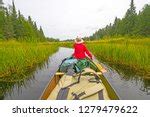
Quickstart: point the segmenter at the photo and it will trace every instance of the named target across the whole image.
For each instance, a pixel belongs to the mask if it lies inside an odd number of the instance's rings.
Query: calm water
[[[57,52],[48,58],[50,59],[41,67],[38,67],[34,73],[28,78],[24,82],[14,83],[4,83],[0,82],[0,86],[3,84],[4,86],[2,87],[0,87],[0,90],[1,90],[5,91],[5,95],[0,99],[10,100],[8,99],[19,100],[24,100],[22,99],[29,100],[38,100],[41,95],[45,87],[49,81],[52,76],[54,75],[58,68],[61,62],[64,58],[68,57],[72,54],[73,50],[72,49],[64,48],[59,48],[58,52]],[[104,74],[104,75],[108,80],[119,95],[120,99],[127,100],[137,100],[135,99],[144,100],[150,100],[150,80],[142,80],[144,79],[137,75],[136,75],[130,71],[124,72],[124,70],[120,70],[120,68],[117,68],[111,67],[105,63],[102,63],[105,68],[106,68],[108,72]],[[5,90],[5,86],[10,87],[9,88],[9,90]]]

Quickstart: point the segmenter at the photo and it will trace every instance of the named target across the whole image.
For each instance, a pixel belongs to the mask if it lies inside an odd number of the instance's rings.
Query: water
[[[144,79],[140,76],[137,75],[133,73],[131,74],[130,72],[126,73],[124,73],[124,70],[116,69],[111,68],[111,67],[106,64],[103,64],[105,68],[106,68],[108,72],[104,74],[104,75],[109,81],[118,94],[121,99],[126,100],[150,100],[150,80],[146,79]]]
[[[73,50],[72,49],[64,48],[59,48],[58,52],[57,52],[48,58],[50,59],[41,67],[38,67],[34,73],[26,80],[22,82],[16,83],[7,83],[3,87],[0,87],[5,93],[5,95],[0,97],[2,98],[0,99],[11,100],[35,100],[39,99],[45,87],[48,83],[50,79],[55,73],[58,69],[61,62],[64,58],[71,56],[71,55],[73,52]],[[119,68],[110,67],[107,63],[102,63],[104,62],[100,63],[106,68],[108,72],[103,75],[108,79],[108,80],[112,86],[116,91],[120,98],[120,99],[127,100],[149,100],[150,98],[150,80],[142,80],[144,79],[139,76],[134,74],[130,74],[133,73],[129,70],[127,70],[131,72],[125,72]],[[5,88],[7,85],[8,89],[6,91]],[[2,82],[0,85],[1,86]]]
[[[26,79],[30,79],[25,81],[24,81],[22,86],[19,86],[18,88],[18,83],[16,83],[12,90],[6,93],[4,97],[5,100],[13,99],[14,100],[24,100],[22,99],[29,100],[34,100],[39,99],[45,87],[48,83],[50,79],[55,73],[58,69],[60,64],[63,59],[71,55],[72,54],[72,50],[71,49],[63,48],[59,48],[58,52],[52,55],[49,59],[43,66],[44,67],[38,67],[34,73],[33,74],[33,75]]]

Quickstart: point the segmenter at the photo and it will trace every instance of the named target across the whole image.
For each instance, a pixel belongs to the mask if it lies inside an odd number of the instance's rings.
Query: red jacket
[[[74,50],[73,57],[75,57],[77,59],[82,59],[86,58],[86,55],[88,55],[88,57],[92,59],[92,55],[91,54],[83,43],[75,43],[74,46]]]

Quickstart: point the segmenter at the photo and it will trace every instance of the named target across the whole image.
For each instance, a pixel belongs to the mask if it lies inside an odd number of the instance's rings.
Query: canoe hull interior
[[[40,98],[40,99],[45,100],[47,100],[50,95],[57,85],[64,74],[65,73],[57,72],[56,73],[50,80],[50,81],[47,86],[43,92],[43,93]],[[100,72],[97,72],[100,77],[99,77],[104,85],[107,91],[108,95],[111,100],[119,100],[119,98],[117,94],[108,81]],[[94,63],[97,67],[100,71],[101,69],[101,65],[98,63]]]

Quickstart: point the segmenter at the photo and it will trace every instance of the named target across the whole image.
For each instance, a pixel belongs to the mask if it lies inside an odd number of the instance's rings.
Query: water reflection
[[[44,63],[38,66],[34,72],[31,72],[30,75],[26,76],[25,80],[21,81],[13,82],[7,83],[9,82],[0,82],[0,87],[3,87],[1,88],[0,89],[0,98],[2,99],[6,99],[6,100],[10,99],[17,100],[24,100],[22,99],[29,100],[34,100],[39,99],[40,95],[41,97],[42,92],[49,81],[51,77],[52,77],[59,67],[60,64],[63,59],[71,55],[72,54],[72,50],[71,49],[63,48],[59,48],[59,49],[56,53],[49,57],[47,61],[44,61]],[[1,85],[2,84],[4,85]]]
[[[121,98],[122,99],[134,99],[134,100],[138,99],[138,100],[142,99],[149,100],[150,98],[150,80],[147,79],[146,80],[144,75],[142,76],[136,74],[138,73],[132,70],[134,69],[127,68],[129,67],[115,65],[113,64],[103,63],[103,64],[108,71],[106,74],[103,75],[107,78],[108,78],[109,82],[111,82],[111,83],[116,90],[119,95]]]
[[[35,69],[33,69],[29,72],[31,73],[26,74],[23,78],[21,78],[14,80],[4,81],[0,81],[0,99],[6,99],[4,98],[9,96],[10,97],[13,95],[14,91],[15,88],[17,90],[15,90],[18,94],[22,93],[22,90],[20,90],[22,86],[25,87],[27,87],[31,85],[33,81],[34,83],[35,81],[35,76],[34,78]],[[40,64],[39,66],[41,66]]]
[[[140,88],[140,90],[147,93],[147,95],[150,95],[150,80],[146,79],[141,79],[142,81],[141,80],[142,84]]]
[[[61,62],[64,58],[68,57],[72,54],[73,50],[72,49],[64,48],[59,48],[59,49],[56,53],[49,57],[49,59],[43,63],[44,64],[38,66],[36,69],[27,76],[26,80],[14,82],[0,82],[0,99],[15,99],[22,100],[20,99],[30,100],[34,100],[39,99],[45,87],[49,81],[50,79],[55,73],[58,69]],[[132,70],[128,68],[102,62],[101,62],[108,72],[103,75],[108,79],[108,80],[116,91],[121,99],[127,99],[125,100],[131,99],[135,100],[137,99],[141,99],[145,100],[150,99],[150,80],[142,78],[145,76],[140,76],[135,72]]]

